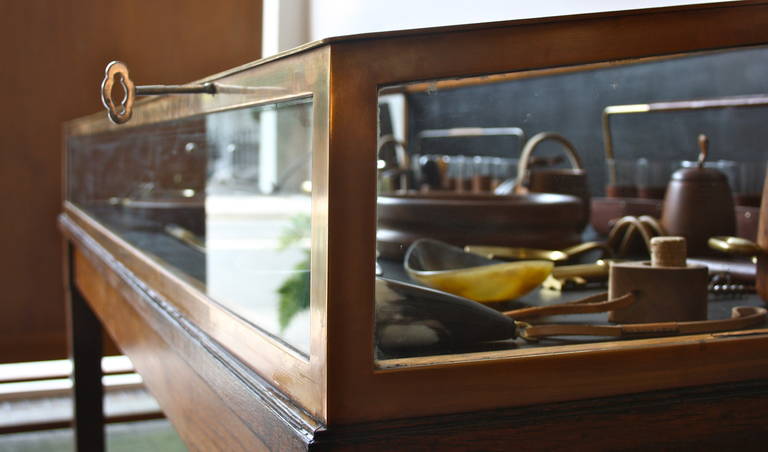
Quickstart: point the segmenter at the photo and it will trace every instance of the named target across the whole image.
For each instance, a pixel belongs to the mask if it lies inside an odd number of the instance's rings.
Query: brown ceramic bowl
[[[419,238],[430,238],[444,241],[457,246],[474,245],[490,245],[558,249],[573,245],[581,241],[581,233],[587,221],[580,199],[575,196],[545,193],[533,193],[525,195],[458,194],[453,192],[432,192],[397,195],[378,196],[378,215],[377,246],[381,256],[390,259],[401,259],[410,244]]]

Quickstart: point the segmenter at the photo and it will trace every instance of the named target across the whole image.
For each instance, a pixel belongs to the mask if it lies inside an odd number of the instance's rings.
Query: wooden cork
[[[636,302],[626,308],[613,311],[609,314],[609,320],[616,323],[635,323],[707,320],[708,272],[706,266],[686,265],[686,240],[681,237],[657,237],[651,240],[652,261],[617,263],[611,264],[609,272],[609,298],[615,298],[630,292],[635,294]]]
[[[655,237],[651,239],[651,265],[654,267],[685,267],[687,254],[685,237],[676,236],[662,236],[660,237]]]

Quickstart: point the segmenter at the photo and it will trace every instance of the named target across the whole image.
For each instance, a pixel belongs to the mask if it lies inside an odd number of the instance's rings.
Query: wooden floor
[[[71,363],[67,360],[5,364],[0,364],[0,435],[21,432],[69,428],[72,424],[73,412],[72,398]],[[113,356],[102,359],[102,367],[105,374],[102,380],[105,387],[104,408],[107,422],[114,423],[163,418],[163,415],[157,402],[147,391],[140,376],[133,372],[132,363],[124,356]]]
[[[66,360],[5,364],[0,365],[0,452],[23,451],[74,451],[74,438],[72,428],[73,408],[71,372],[71,362]],[[107,443],[109,451],[183,451],[187,450],[171,424],[164,419],[157,402],[147,391],[140,376],[133,372],[133,366],[126,357],[114,356],[102,359],[102,368],[105,374],[102,381],[105,386],[104,409],[107,421]]]
[[[72,421],[72,400],[71,395],[65,394],[60,396],[48,397],[34,397],[0,400],[0,435],[25,431],[46,430],[69,427]],[[105,397],[105,411],[108,421],[119,422],[138,420],[144,420],[163,417],[156,400],[142,388],[137,388],[108,392]]]
[[[107,449],[111,452],[179,452],[187,450],[170,423],[163,419],[114,424],[107,425]],[[71,429],[56,429],[50,430],[0,435],[0,452],[61,452],[74,451],[73,433]]]

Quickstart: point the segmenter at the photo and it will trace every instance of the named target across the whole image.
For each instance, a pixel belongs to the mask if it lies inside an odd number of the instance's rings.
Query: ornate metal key
[[[215,94],[217,90],[216,84],[210,82],[199,84],[173,85],[155,85],[135,86],[129,75],[128,67],[123,63],[118,61],[111,61],[105,69],[105,77],[101,85],[101,99],[103,104],[108,111],[108,115],[111,121],[116,124],[123,124],[131,118],[135,97],[146,95],[179,94],[196,94],[200,93]],[[123,99],[117,104],[112,98],[112,91],[116,83],[120,84],[125,92]]]

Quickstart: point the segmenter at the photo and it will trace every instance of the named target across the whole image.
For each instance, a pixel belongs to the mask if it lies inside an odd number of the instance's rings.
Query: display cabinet
[[[524,418],[554,428],[564,442],[582,434],[607,447],[627,446],[620,434],[597,439],[592,426],[621,421],[607,406],[637,409],[630,421],[655,434],[669,434],[670,444],[753,435],[766,391],[768,333],[762,301],[752,290],[761,277],[751,258],[727,259],[697,242],[696,232],[675,232],[662,199],[673,171],[692,166],[708,143],[706,165],[726,176],[737,203],[709,215],[694,231],[756,239],[766,161],[763,95],[768,91],[768,3],[755,1],[516,21],[335,38],[314,43],[204,79],[207,92],[163,95],[132,103],[137,92],[125,78],[124,124],[113,124],[103,112],[65,124],[66,198],[60,224],[68,243],[72,341],[81,397],[98,352],[87,345],[102,326],[117,340],[182,436],[193,448],[216,449],[391,446],[425,444],[502,446],[517,438],[558,445]],[[524,321],[520,309],[546,307],[596,294],[609,286],[607,257],[644,261],[642,225],[631,224],[620,239],[605,234],[624,215],[662,217],[656,235],[687,235],[691,258],[710,267],[699,318],[666,318],[654,328],[629,327],[613,313],[594,312]],[[686,436],[675,428],[693,421],[687,411],[659,402],[669,395],[704,410],[702,425],[715,425],[721,415],[739,417],[739,428],[726,424]],[[679,299],[666,293],[653,309],[665,311],[702,287],[682,287]],[[709,196],[673,210],[696,215],[715,202]],[[82,414],[99,404],[78,398],[80,431],[87,432]],[[569,430],[552,420],[576,413],[585,416]],[[711,229],[721,217],[733,218],[730,229]],[[537,324],[563,327],[538,338]],[[107,93],[106,103],[120,109],[119,95]],[[501,263],[502,249],[522,261]],[[693,321],[695,326],[670,327],[667,321]],[[649,421],[673,415],[668,425]],[[661,441],[647,436],[635,444]]]

